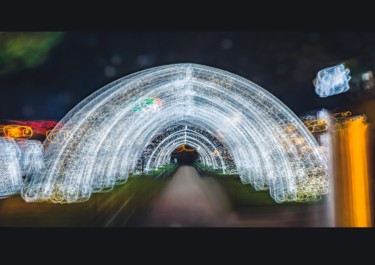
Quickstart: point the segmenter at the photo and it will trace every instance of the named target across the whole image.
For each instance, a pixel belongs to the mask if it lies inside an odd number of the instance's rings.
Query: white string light
[[[21,152],[20,161],[22,176],[31,176],[36,172],[40,172],[44,166],[43,147],[43,146],[40,141],[34,140],[22,140],[16,142],[19,147]]]
[[[226,173],[228,168],[230,168],[233,161],[229,156],[224,159],[222,157],[226,150],[222,143],[217,140],[213,135],[200,129],[189,126],[185,126],[179,126],[168,129],[154,139],[151,144],[146,147],[142,155],[142,156],[147,158],[146,167],[146,172],[152,169],[169,163],[172,151],[182,144],[187,144],[196,148],[196,150],[208,165],[212,165],[214,169],[220,169],[221,173]],[[183,138],[183,142],[179,141],[182,136]],[[215,152],[216,156],[213,156]]]
[[[0,197],[5,197],[13,195],[19,193],[23,185],[20,163],[21,152],[19,148],[14,139],[8,138],[0,137]]]

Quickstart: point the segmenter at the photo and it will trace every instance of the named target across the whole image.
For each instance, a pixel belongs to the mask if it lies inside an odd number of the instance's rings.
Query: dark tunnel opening
[[[196,161],[198,159],[199,155],[196,150],[192,147],[184,144],[175,149],[172,153],[171,158],[173,160],[177,160],[177,163],[179,166],[184,165],[193,165]]]

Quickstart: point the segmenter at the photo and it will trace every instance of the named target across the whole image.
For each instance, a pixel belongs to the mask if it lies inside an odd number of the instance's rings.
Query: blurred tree
[[[51,49],[53,49],[63,38],[64,33],[58,32],[0,32],[0,75],[12,73],[25,69],[30,69],[36,67],[45,62]]]

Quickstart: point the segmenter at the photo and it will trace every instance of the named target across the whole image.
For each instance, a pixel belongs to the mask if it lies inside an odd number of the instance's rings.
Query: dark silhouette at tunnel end
[[[199,157],[199,155],[196,150],[192,147],[188,145],[181,145],[172,152],[171,159],[173,161],[177,161],[177,163],[179,166],[184,165],[194,165],[194,164],[197,160]]]

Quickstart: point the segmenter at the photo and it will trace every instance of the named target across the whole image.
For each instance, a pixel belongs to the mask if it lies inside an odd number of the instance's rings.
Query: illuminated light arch
[[[40,141],[32,140],[20,140],[17,138],[0,137],[0,197],[7,197],[12,195],[19,194],[24,184],[24,180],[23,177],[29,176],[36,172],[40,172],[44,168],[43,151],[43,146]]]
[[[183,136],[179,138],[176,138],[174,142],[171,142],[166,145],[157,155],[155,159],[155,163],[154,166],[148,168],[158,167],[163,165],[167,163],[168,159],[168,157],[170,158],[173,151],[180,146],[184,144],[186,144],[192,146],[198,153],[198,154],[204,158],[205,163],[212,165],[214,164],[217,165],[214,160],[210,153],[205,146],[201,143],[192,138],[188,137],[186,142]]]
[[[159,143],[156,146],[150,155],[146,164],[146,172],[151,168],[158,167],[168,163],[170,157],[173,150],[182,144],[187,144],[193,146],[199,154],[206,158],[205,161],[211,161],[210,164],[214,165],[214,168],[221,168],[222,171],[225,172],[225,164],[222,157],[220,151],[219,154],[215,159],[211,153],[218,150],[218,147],[209,139],[205,136],[191,129],[187,129],[183,128],[183,129],[176,131],[172,133],[166,137]],[[202,149],[200,152],[200,147]]]
[[[20,149],[14,140],[11,138],[0,137],[0,197],[6,197],[17,194],[19,193],[23,185],[22,175],[22,171],[20,163],[21,152]]]
[[[166,149],[162,150],[158,155],[157,159],[156,160],[156,167],[166,164],[167,160],[171,157],[172,152],[178,147],[186,143],[194,148],[203,159],[204,163],[208,165],[212,166],[215,168],[219,168],[217,162],[211,154],[207,147],[203,144],[195,139],[190,137],[187,137],[187,141],[186,142],[184,137],[181,137],[176,139],[176,141],[172,142],[166,146]]]
[[[20,164],[21,168],[22,176],[29,176],[33,174],[35,172],[39,172],[43,169],[44,165],[43,146],[40,141],[34,140],[21,140],[16,142],[21,151],[20,160]]]
[[[55,128],[52,134],[61,130],[71,132],[55,144],[44,141],[46,165],[42,171],[33,175],[30,182],[24,187],[21,194],[26,201],[49,201],[57,203],[69,203],[85,201],[89,199],[92,193],[110,190],[117,183],[122,183],[127,180],[129,172],[133,172],[144,147],[159,133],[172,126],[189,124],[217,134],[225,144],[235,163],[239,176],[243,182],[252,184],[257,190],[268,189],[272,198],[277,202],[296,200],[307,191],[319,195],[327,192],[327,158],[321,153],[316,141],[296,115],[271,94],[250,81],[225,71],[205,66],[193,64],[175,64],[148,69],[120,79],[95,92],[79,104],[65,116]],[[150,101],[157,98],[163,102],[151,111],[132,111],[136,105],[135,99]],[[296,139],[304,138],[304,145],[296,145]]]

